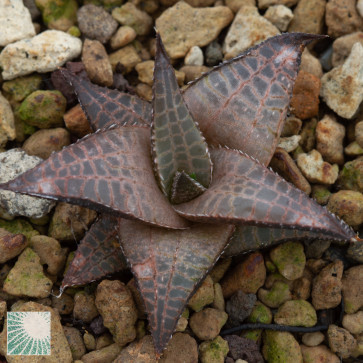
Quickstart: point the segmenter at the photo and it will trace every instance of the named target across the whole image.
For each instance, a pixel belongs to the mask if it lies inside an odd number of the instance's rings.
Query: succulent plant
[[[224,251],[225,255],[237,254],[287,239],[320,237],[334,240],[353,241],[356,235],[348,226],[293,186],[266,167],[274,152],[286,115],[303,48],[310,41],[321,38],[317,35],[291,33],[273,37],[205,74],[182,92],[179,88],[171,65],[158,35],[154,74],[153,97],[151,105],[136,96],[97,86],[65,70],[61,71],[66,80],[71,84],[95,132],[54,154],[42,163],[10,182],[0,185],[2,189],[68,202],[95,209],[102,214],[82,240],[61,287],[83,284],[124,268],[127,262],[133,273],[144,302],[157,355],[162,353],[188,300]]]

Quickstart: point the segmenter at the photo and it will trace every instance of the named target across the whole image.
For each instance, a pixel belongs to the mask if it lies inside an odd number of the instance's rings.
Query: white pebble
[[[64,32],[55,30],[47,30],[32,38],[23,40],[7,45],[0,54],[0,66],[3,70],[2,75],[4,80],[8,80],[35,72],[43,73],[53,71],[68,61],[73,59],[79,56],[81,52],[82,46],[81,40]]]
[[[22,0],[0,0],[0,46],[5,46],[11,43],[22,39],[31,37],[35,35],[35,31],[29,10],[23,4]]]
[[[356,7],[358,12],[362,18],[363,16],[363,0],[358,0],[357,3]]]
[[[196,46],[193,46],[189,51],[185,57],[184,63],[186,64],[184,65],[189,65],[202,66],[204,62],[204,58],[203,53],[200,47]]]

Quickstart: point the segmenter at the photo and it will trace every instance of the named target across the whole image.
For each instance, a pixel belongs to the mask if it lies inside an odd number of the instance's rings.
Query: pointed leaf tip
[[[93,84],[88,80],[76,75],[65,69],[59,69],[62,75],[71,85],[90,123],[93,130],[96,130],[108,127],[112,125],[128,126],[133,125],[150,125],[151,113],[151,105],[146,101],[141,99],[137,96],[121,92],[115,89],[111,89]]]
[[[321,39],[326,36],[300,33],[288,33],[270,38],[236,57],[215,68],[191,84],[184,92],[184,98],[192,115],[198,122],[200,129],[210,146],[222,145],[233,149],[242,150],[247,154],[255,158],[265,165],[269,163],[277,144],[286,116],[304,45],[315,39]]]
[[[268,227],[307,230],[318,233],[324,233],[333,239],[350,240],[355,234],[345,223],[340,221],[333,215],[310,198],[304,193],[266,167],[238,151],[221,148],[212,150],[211,154],[214,166],[213,181],[209,189],[200,196],[189,202],[174,206],[175,210],[182,216],[193,221],[208,223],[212,222],[256,225]]]
[[[118,224],[119,219],[107,214],[103,214],[92,226],[81,241],[78,247],[74,257],[66,272],[61,288],[63,289],[68,286],[81,285],[100,279],[107,275],[127,268],[126,261],[122,253],[118,240],[118,235],[119,231]]]
[[[325,233],[306,230],[290,229],[286,229],[267,227],[250,226],[246,225],[236,226],[236,230],[230,239],[229,244],[223,254],[224,257],[230,257],[256,250],[258,250],[269,247],[273,245],[289,241],[308,241],[313,239],[328,240],[339,242],[346,242],[347,238],[339,239],[339,235],[333,236]]]
[[[177,172],[184,172],[190,175],[194,174],[196,181],[206,188],[210,185],[211,178],[212,166],[207,145],[195,122],[191,116],[182,96],[172,67],[162,43],[160,36],[157,36],[157,46],[155,59],[153,93],[153,99],[152,103],[153,111],[152,134],[152,147],[153,151],[155,172],[162,190],[165,195],[170,198],[173,180]]]
[[[146,127],[125,126],[112,128],[92,134],[54,154],[34,168],[21,175],[17,178],[0,186],[5,189],[30,195],[63,201],[94,209],[100,212],[115,213],[120,217],[138,219],[150,224],[171,228],[188,228],[188,223],[175,212],[168,201],[161,192],[155,180],[150,153],[150,128]]]
[[[128,221],[123,219],[120,223],[120,243],[129,263],[144,301],[156,352],[160,354],[164,350],[174,331],[177,321],[182,313],[189,298],[212,267],[224,249],[230,237],[234,230],[234,226],[228,225],[219,226],[202,224],[194,226],[187,230],[181,231],[174,231],[147,226],[133,221]],[[136,243],[139,248],[134,248]]]

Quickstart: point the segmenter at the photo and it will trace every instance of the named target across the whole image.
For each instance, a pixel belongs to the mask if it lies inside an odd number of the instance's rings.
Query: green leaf
[[[191,177],[183,171],[181,172],[177,171],[174,177],[172,186],[170,199],[172,204],[178,204],[190,201],[203,193],[207,190],[193,178]]]
[[[156,38],[157,47],[154,72],[153,99],[152,147],[153,151],[156,174],[163,192],[166,196],[170,197],[173,180],[176,172],[184,172],[188,174],[194,174],[197,181],[206,188],[210,185],[212,168],[207,145],[196,124],[193,120],[181,94],[173,69],[166,54],[159,35]]]

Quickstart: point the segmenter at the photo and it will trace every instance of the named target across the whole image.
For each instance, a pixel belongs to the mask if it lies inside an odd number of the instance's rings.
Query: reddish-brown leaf
[[[62,290],[68,286],[81,285],[101,278],[107,275],[127,268],[126,262],[121,250],[118,239],[119,228],[118,225],[119,218],[104,213],[92,226],[80,243],[75,254],[74,258],[69,266],[61,286]]]
[[[171,228],[186,228],[189,224],[176,213],[160,190],[154,177],[150,153],[150,128],[146,127],[126,126],[110,129],[89,135],[89,136],[57,153],[52,154],[49,158],[37,166],[13,180],[0,186],[1,188],[35,196],[59,200],[80,205],[108,213],[116,212],[118,216],[127,218],[138,219],[150,224]]]
[[[269,169],[247,156],[237,151],[220,148],[211,151],[212,160],[214,168],[212,183],[209,189],[200,196],[190,202],[178,205],[174,207],[180,215],[193,221],[206,222],[218,221],[224,223],[244,224],[266,226],[280,228],[298,229],[324,233],[336,239],[349,240],[355,236],[354,232],[344,223],[339,220],[309,197]]]
[[[103,87],[98,86],[83,78],[75,75],[66,69],[61,69],[60,71],[64,78],[72,85],[75,92],[82,107],[85,112],[93,130],[108,127],[114,124],[121,125],[149,125],[151,118],[151,105],[145,101],[136,96]]]
[[[182,94],[187,105],[193,117],[199,124],[201,130],[209,145],[221,145],[240,150],[255,158],[264,164],[268,165],[277,144],[282,129],[304,46],[312,40],[324,38],[320,35],[297,33],[286,33],[275,37],[270,38],[229,61],[222,64],[192,83]],[[113,124],[135,123],[144,122],[150,125],[151,119],[151,109],[150,104],[134,96],[97,86],[75,76],[66,71],[62,71],[65,76],[73,85],[83,108],[88,115],[94,129]]]
[[[120,242],[124,253],[130,265],[144,300],[149,322],[157,353],[161,353],[173,333],[178,319],[191,295],[206,274],[210,270],[225,247],[234,227],[229,225],[218,226],[214,225],[196,225],[187,230],[175,231],[146,226],[134,221],[120,220]]]
[[[153,157],[155,172],[162,190],[165,195],[170,197],[174,177],[177,172],[184,172],[188,175],[194,175],[194,179],[207,189],[211,181],[212,167],[207,145],[204,138],[201,134],[184,101],[173,69],[168,58],[159,35],[157,33],[156,42],[156,48],[153,91],[152,142]]]
[[[268,165],[277,144],[285,119],[294,83],[300,62],[301,53],[305,45],[315,39],[320,39],[324,37],[320,35],[297,33],[287,33],[271,38],[231,60],[222,64],[193,83],[184,93],[185,100],[193,117],[199,124],[201,130],[209,145],[221,145],[240,150],[255,158],[264,164]]]
[[[237,226],[235,231],[231,238],[227,247],[223,254],[224,257],[228,257],[246,253],[250,251],[266,248],[270,246],[288,241],[295,240],[328,239],[334,241],[334,237],[331,236],[324,233],[319,233],[311,231],[292,229],[286,229],[266,227],[248,226]],[[336,241],[342,241],[341,239],[337,238]],[[345,241],[346,237],[342,240]]]

